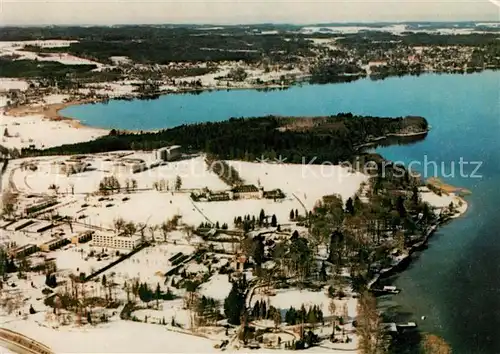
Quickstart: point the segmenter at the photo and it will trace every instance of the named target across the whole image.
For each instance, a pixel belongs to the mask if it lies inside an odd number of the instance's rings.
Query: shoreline
[[[120,101],[143,100],[156,99],[168,95],[174,95],[189,94],[219,91],[246,90],[284,90],[294,86],[298,86],[301,82],[285,85],[256,85],[248,87],[217,87],[191,88],[182,88],[177,91],[162,91],[154,94],[141,96],[139,93],[132,93],[115,96],[107,98],[84,98],[76,99],[65,102],[35,105],[31,104],[25,104],[15,107],[8,108],[4,107],[3,110],[6,116],[17,118],[42,115],[44,119],[57,122],[58,121],[70,123],[74,128],[79,129],[84,128],[105,131],[109,132],[111,129],[115,129],[124,132],[134,133],[143,132],[156,132],[161,129],[145,130],[133,130],[116,128],[108,128],[90,125],[83,123],[78,119],[73,117],[61,114],[60,111],[73,106],[77,106],[87,104],[96,104],[106,102],[111,100]],[[42,95],[42,99],[46,97]]]
[[[23,149],[34,147],[40,149],[95,140],[100,137],[109,134],[110,129],[99,128],[86,125],[75,119],[60,114],[60,110],[73,105],[84,104],[93,101],[86,99],[80,99],[66,102],[62,102],[38,105],[23,105],[12,108],[0,106],[0,115],[4,129],[4,135],[0,144],[3,147],[20,151]]]
[[[60,111],[71,106],[76,106],[85,104],[102,102],[104,100],[95,99],[75,99],[67,102],[36,105],[27,104],[11,108],[5,108],[4,112],[6,116],[18,118],[30,116],[35,116],[42,115],[44,119],[57,122],[69,122],[73,127],[78,129],[83,128],[88,128],[102,130],[110,130],[103,128],[95,127],[84,124],[78,119],[60,114]]]
[[[195,88],[189,87],[182,87],[177,90],[164,90],[154,93],[141,95],[140,93],[134,92],[103,98],[81,98],[62,103],[55,103],[36,106],[28,104],[8,109],[4,107],[4,114],[13,117],[22,117],[32,115],[42,115],[47,119],[54,121],[65,121],[70,122],[76,128],[89,128],[108,132],[112,129],[128,132],[155,132],[159,130],[133,130],[101,127],[85,124],[76,118],[59,114],[60,111],[68,107],[86,104],[93,104],[100,103],[111,100],[127,100],[125,101],[155,99],[167,95],[189,94],[210,92],[217,91],[250,90],[262,91],[285,90],[294,87],[299,87],[304,84],[309,85],[342,84],[346,82],[330,82],[323,84],[306,81],[312,76],[305,74],[293,82],[281,85],[277,84],[265,85],[267,84],[251,84],[248,86],[212,86]],[[375,145],[382,140],[390,138],[408,138],[421,136],[427,134],[430,130],[430,126],[426,131],[414,133],[402,134],[389,134],[386,136],[373,138],[373,140],[357,147],[358,149]],[[441,72],[427,71],[418,76],[427,75],[455,75],[458,73],[448,72]],[[380,80],[395,78],[413,77],[412,73],[401,76],[395,75],[391,75]],[[500,71],[500,69],[488,68],[479,72],[481,73],[487,71]],[[370,76],[366,76],[360,79],[375,81]],[[475,72],[469,73],[467,72],[463,74],[475,74]],[[48,107],[46,110],[42,107]],[[43,98],[47,96],[40,96]]]
[[[442,227],[456,219],[465,215],[468,209],[469,204],[468,203],[463,196],[454,194],[461,204],[460,208],[457,208],[455,214],[442,218],[440,217],[427,231],[423,239],[410,247],[407,253],[399,259],[396,263],[385,269],[383,269],[368,282],[367,289],[369,291],[373,291],[373,288],[377,287],[380,282],[393,276],[396,276],[403,273],[411,264],[414,260],[413,255],[418,252],[422,252],[429,247],[429,241],[434,234]],[[417,326],[417,331],[421,331],[418,328]],[[412,311],[411,315],[415,315]]]

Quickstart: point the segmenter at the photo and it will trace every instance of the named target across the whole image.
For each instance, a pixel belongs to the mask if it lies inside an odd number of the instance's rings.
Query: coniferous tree
[[[263,209],[261,209],[259,216],[259,226],[262,226],[265,219],[265,213]]]
[[[155,291],[156,307],[157,308],[159,308],[159,300],[161,296],[161,291],[159,283],[157,283],[157,286]]]
[[[350,196],[346,202],[346,213],[353,215],[355,214],[354,202],[352,198]]]
[[[286,312],[285,317],[285,322],[289,325],[295,325],[297,322],[297,312],[295,308],[291,307],[290,307],[288,311]]]
[[[404,204],[404,199],[402,196],[398,196],[396,200],[396,206],[395,206],[398,213],[401,218],[405,218],[407,213]]]
[[[265,301],[261,301],[260,316],[260,318],[265,319],[267,316],[267,305]]]
[[[258,268],[260,268],[260,267],[264,261],[264,245],[263,238],[258,236],[254,238],[253,252],[252,256],[253,256],[254,261]]]
[[[325,262],[322,262],[321,268],[319,274],[320,280],[324,282],[325,281],[327,280],[326,266]]]
[[[272,227],[276,227],[277,225],[277,219],[275,214],[273,214],[271,220],[271,225]]]
[[[241,316],[245,308],[244,287],[238,282],[234,282],[231,290],[224,302],[224,313],[229,323],[235,325],[239,325]]]

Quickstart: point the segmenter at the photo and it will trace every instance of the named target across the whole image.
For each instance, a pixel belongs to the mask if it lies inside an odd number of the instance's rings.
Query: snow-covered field
[[[0,96],[0,128],[2,136],[0,145],[10,148],[15,148],[19,149],[33,145],[37,148],[45,148],[67,144],[89,141],[108,134],[109,130],[87,127],[83,127],[75,121],[55,121],[48,119],[42,114],[29,114],[17,117],[5,114],[4,108],[7,104],[7,100],[5,96]],[[15,88],[26,89],[27,85],[25,81],[2,79],[0,82],[0,90]],[[57,94],[58,95],[49,95],[44,97],[45,104],[58,104],[63,102],[69,96]],[[8,134],[5,135],[6,129]]]
[[[70,121],[52,121],[47,119],[40,115],[36,115],[20,117],[14,117],[5,115],[0,112],[0,129],[2,129],[2,136],[0,144],[8,148],[15,148],[19,149],[33,145],[37,148],[45,148],[74,143],[89,141],[108,134],[107,130],[84,127],[79,127]],[[3,135],[6,128],[9,136]]]
[[[201,337],[172,331],[160,325],[140,323],[129,321],[116,321],[96,327],[86,327],[82,328],[72,327],[62,327],[55,329],[46,326],[42,326],[31,319],[29,320],[19,320],[5,324],[6,328],[22,333],[48,346],[56,353],[206,353],[221,352],[213,346],[219,344],[222,339],[230,339],[222,335],[220,340],[216,341]],[[316,353],[322,353],[341,354],[346,352],[357,353],[352,349],[334,349],[334,345],[337,348],[348,345],[344,344],[331,344],[325,343],[333,348],[317,347],[307,350]],[[282,354],[289,353],[289,350],[275,350],[261,349],[254,352]],[[235,353],[243,353],[247,351],[229,348],[224,352]]]
[[[107,271],[108,276],[112,271],[118,277],[127,280],[135,278],[147,283],[154,288],[158,283],[163,284],[165,279],[164,275],[173,265],[167,260],[179,252],[189,255],[194,252],[195,247],[187,245],[178,245],[169,244],[165,245],[157,245],[154,247],[149,247]]]
[[[7,91],[12,89],[16,90],[15,89],[23,91],[28,89],[29,85],[27,81],[19,79],[4,78],[0,78],[0,92],[3,91]]]
[[[40,55],[36,53],[23,50],[24,46],[30,45],[42,47],[68,47],[73,41],[45,40],[47,41],[20,41],[14,42],[4,41],[0,41],[0,55],[15,55],[20,57],[16,60],[23,60],[52,61],[56,61],[68,65],[74,65],[93,64],[99,67],[103,64],[74,56],[67,53],[47,53],[43,55]]]
[[[218,274],[213,276],[210,280],[202,285],[199,291],[200,294],[214,299],[219,301],[223,301],[228,295],[231,289],[232,285],[229,281],[227,275]]]
[[[4,324],[6,328],[22,333],[49,346],[55,353],[176,353],[180,352],[189,353],[206,353],[220,351],[213,348],[216,342],[201,337],[169,331],[161,325],[139,323],[130,321],[116,321],[96,327],[75,328],[67,327],[62,327],[55,329],[45,326],[41,326],[31,320],[20,320]]]
[[[35,171],[15,171],[14,181],[19,189],[39,193],[46,192],[49,185],[57,184],[62,192],[67,190],[73,184],[75,193],[92,193],[98,190],[99,183],[104,176],[114,175],[123,186],[127,179],[136,179],[138,189],[153,188],[154,183],[164,179],[170,190],[174,188],[176,177],[181,177],[183,189],[201,189],[206,187],[212,190],[222,190],[228,187],[212,172],[208,171],[203,156],[170,163],[140,172],[134,173],[119,169],[116,164],[126,160],[135,159],[143,160],[147,165],[156,161],[153,152],[121,152],[126,155],[121,159],[116,157],[120,152],[89,156],[86,161],[91,165],[92,170],[82,172],[68,176],[58,173],[57,163],[66,161],[68,157],[54,157],[43,159],[27,159],[23,161],[34,161],[39,169]]]
[[[281,310],[286,310],[293,306],[296,309],[300,309],[303,304],[306,309],[315,305],[319,306],[325,317],[334,315],[331,312],[329,306],[331,300],[325,291],[317,291],[293,289],[277,289],[274,296],[269,296],[262,294],[256,294],[252,299],[252,304],[259,300],[269,301],[269,304]],[[353,298],[347,298],[343,300],[337,299],[334,300],[336,307],[335,315],[342,316],[343,307],[346,306],[348,316],[350,320],[354,319],[357,314],[357,300]]]
[[[453,206],[458,212],[454,217],[462,216],[466,211],[468,207],[467,203],[464,199],[453,193],[438,195],[430,191],[426,188],[423,188],[424,191],[420,193],[422,201],[426,202],[438,209],[448,208],[452,202]]]
[[[286,194],[290,196],[295,195],[306,207],[309,211],[313,208],[316,202],[326,195],[339,194],[345,202],[350,197],[354,195],[358,190],[362,182],[366,182],[368,177],[360,173],[352,173],[346,168],[339,166],[323,165],[254,163],[235,161],[228,162],[238,171],[240,175],[247,183],[251,183],[257,185],[259,180],[261,185],[267,190],[279,188]]]
[[[249,215],[258,215],[263,208],[267,215],[276,215],[279,223],[288,223],[290,209],[297,209],[301,215],[305,213],[304,206],[309,211],[322,196],[335,193],[341,195],[344,200],[353,195],[359,188],[361,182],[366,181],[366,175],[349,173],[347,169],[337,166],[306,166],[285,164],[279,165],[230,161],[229,163],[238,169],[245,183],[258,185],[258,181],[267,190],[281,188],[287,196],[284,200],[259,199],[235,200],[219,202],[193,202],[189,197],[190,190],[206,188],[213,190],[225,190],[230,189],[212,172],[208,171],[203,156],[171,163],[138,173],[126,172],[113,173],[116,163],[124,159],[142,159],[148,164],[154,160],[154,154],[143,152],[128,153],[128,156],[120,157],[105,154],[88,157],[86,161],[91,164],[93,170],[83,172],[67,176],[57,172],[57,163],[65,161],[66,157],[53,157],[19,160],[10,164],[7,174],[17,189],[26,193],[47,193],[52,184],[58,185],[59,192],[69,194],[61,201],[69,203],[62,209],[65,215],[77,217],[85,213],[87,222],[105,227],[112,227],[113,220],[120,217],[128,221],[156,224],[160,224],[175,215],[181,215],[183,223],[196,226],[207,221],[225,223],[231,226],[235,217]],[[127,179],[135,179],[140,192],[112,195],[107,201],[99,202],[96,197],[83,198],[82,194],[90,194],[96,192],[103,177],[115,175],[123,187]],[[176,176],[181,176],[183,192],[156,191],[153,187],[154,183],[164,179],[170,190],[174,187]],[[21,162],[31,162],[37,166],[36,171],[20,168]],[[87,206],[82,210],[84,201]],[[73,189],[76,196],[71,195]]]
[[[143,309],[136,311],[132,314],[142,321],[147,317],[149,323],[162,323],[163,319],[164,319],[166,323],[170,324],[172,319],[178,324],[183,326],[185,328],[190,328],[190,323],[191,311],[187,309],[183,309],[183,299],[175,299],[177,300],[163,301],[160,304],[160,309]]]
[[[220,224],[225,223],[229,225],[233,225],[234,218],[240,216],[243,218],[245,215],[258,216],[262,208],[268,216],[276,215],[278,223],[284,224],[289,222],[290,210],[298,209],[300,214],[304,216],[304,211],[302,206],[298,200],[292,197],[289,197],[284,200],[274,202],[272,199],[259,199],[237,200],[218,202],[214,202],[196,203],[196,205],[201,212],[213,223],[219,222]]]

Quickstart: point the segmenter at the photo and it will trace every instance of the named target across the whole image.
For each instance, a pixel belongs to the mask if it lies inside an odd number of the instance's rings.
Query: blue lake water
[[[467,75],[425,75],[418,77],[391,78],[383,81],[361,80],[353,83],[329,85],[307,85],[282,91],[259,92],[252,90],[219,91],[202,93],[198,95],[168,95],[152,101],[111,101],[105,104],[75,106],[65,109],[62,113],[80,120],[87,125],[111,128],[145,130],[170,127],[186,123],[222,120],[232,117],[246,117],[273,114],[298,116],[327,115],[343,112],[366,115],[383,116],[421,115],[427,118],[432,128],[425,140],[411,145],[380,148],[379,152],[389,159],[402,161],[437,162],[437,175],[449,175],[455,163],[455,175],[443,178],[449,182],[472,190],[473,194],[468,199],[469,209],[466,215],[441,228],[431,240],[429,249],[419,255],[409,268],[395,279],[395,284],[404,290],[389,300],[400,307],[401,311],[411,312],[416,320],[425,315],[427,320],[418,322],[421,329],[442,335],[452,346],[455,353],[500,353],[500,210],[500,72],[486,72]],[[460,176],[459,162],[461,158],[466,162],[481,163],[477,178]],[[476,165],[466,165],[463,169],[464,174],[470,174]],[[434,166],[429,164],[428,172],[434,175]]]

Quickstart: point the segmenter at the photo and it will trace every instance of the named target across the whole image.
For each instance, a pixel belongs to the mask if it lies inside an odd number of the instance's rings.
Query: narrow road
[[[292,194],[299,203],[300,203],[304,210],[305,214],[306,218],[308,214],[308,211],[305,205],[299,197],[294,193],[292,193]]]
[[[6,348],[17,353],[22,354],[55,354],[49,347],[22,334],[9,330],[0,327],[0,343]]]

